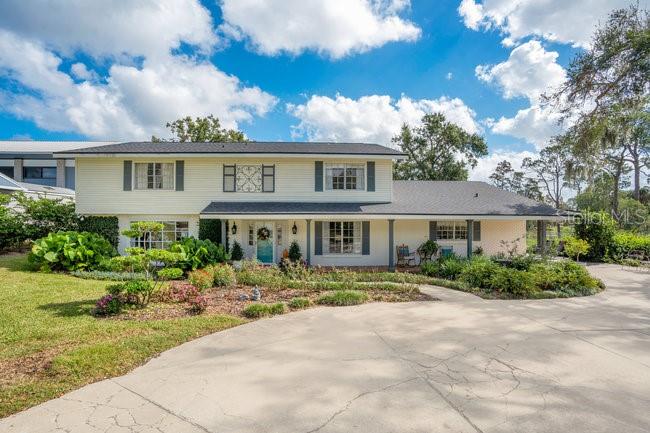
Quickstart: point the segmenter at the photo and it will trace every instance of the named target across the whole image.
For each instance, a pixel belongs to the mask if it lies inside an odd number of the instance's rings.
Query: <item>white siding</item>
[[[78,158],[76,163],[77,211],[83,214],[141,214],[145,211],[154,214],[197,214],[212,201],[306,201],[337,202],[348,201],[383,202],[392,200],[392,162],[387,160],[376,160],[376,192],[358,191],[314,191],[314,159],[241,159],[189,158],[185,159],[184,191],[164,190],[141,190],[123,191],[123,158]],[[275,193],[223,193],[222,171],[224,164],[276,164]],[[172,162],[177,159],[156,158],[155,162]],[[146,158],[133,158],[134,163],[152,161]],[[338,159],[331,159],[326,162],[345,161]]]

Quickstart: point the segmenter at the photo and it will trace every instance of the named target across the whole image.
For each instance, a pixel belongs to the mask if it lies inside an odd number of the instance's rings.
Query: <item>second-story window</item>
[[[166,190],[173,189],[174,185],[174,163],[135,163],[135,189],[161,189]]]
[[[326,185],[326,190],[365,190],[365,164],[327,164],[325,169]]]

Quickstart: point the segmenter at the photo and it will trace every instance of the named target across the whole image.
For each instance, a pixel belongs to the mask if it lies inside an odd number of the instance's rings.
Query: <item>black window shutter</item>
[[[368,161],[367,164],[367,191],[372,192],[376,191],[375,190],[375,162],[373,161]]]
[[[322,225],[322,221],[315,221],[314,224],[314,238],[315,242],[314,249],[314,254],[317,255],[322,255],[322,231],[323,233]]]
[[[473,224],[473,241],[480,241],[481,239],[481,225],[480,221],[474,221]]]
[[[184,161],[180,160],[176,161],[175,168],[176,168],[175,175],[175,190],[178,191],[184,191]]]
[[[370,255],[370,221],[362,221],[362,255]]]
[[[323,161],[315,161],[315,191],[318,192],[322,192],[323,190]]]
[[[126,191],[131,191],[132,189],[132,161],[126,159],[123,163],[123,190]]]
[[[429,240],[436,241],[437,239],[437,221],[430,221],[429,224]]]

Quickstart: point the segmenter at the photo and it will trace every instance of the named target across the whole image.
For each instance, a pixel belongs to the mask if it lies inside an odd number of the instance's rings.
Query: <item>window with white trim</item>
[[[135,163],[135,188],[140,190],[153,189],[170,190],[174,188],[174,163],[157,163]]]
[[[326,164],[325,167],[326,189],[329,190],[365,190],[365,164]]]
[[[437,240],[463,240],[467,239],[467,223],[464,221],[437,221]]]
[[[140,247],[146,249],[167,249],[174,242],[189,236],[189,225],[188,221],[155,221],[163,224],[163,230],[160,232],[147,232],[138,238],[131,238],[130,246],[135,247]]]
[[[352,222],[331,221],[323,223],[323,247],[325,253],[330,254],[361,254],[362,250],[362,233],[361,222],[358,221]]]
[[[248,245],[253,247],[255,240],[254,226],[251,224],[249,224],[248,237]]]

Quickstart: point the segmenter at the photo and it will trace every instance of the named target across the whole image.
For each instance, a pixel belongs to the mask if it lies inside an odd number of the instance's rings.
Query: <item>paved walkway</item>
[[[0,432],[353,432],[650,432],[650,273],[623,271],[619,265],[597,265],[589,269],[607,282],[609,289],[602,294],[586,298],[534,301],[487,301],[462,293],[436,288],[425,289],[443,299],[439,302],[375,304],[346,308],[318,308],[256,322],[199,339],[169,351],[123,377],[96,383],[1,421]]]

